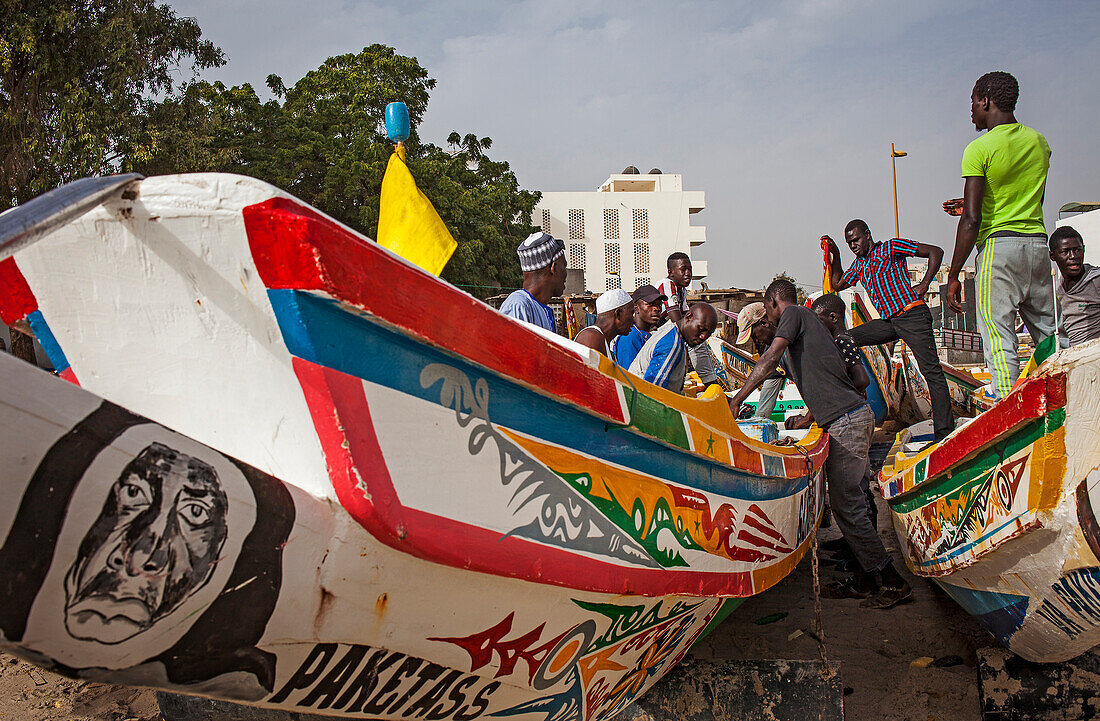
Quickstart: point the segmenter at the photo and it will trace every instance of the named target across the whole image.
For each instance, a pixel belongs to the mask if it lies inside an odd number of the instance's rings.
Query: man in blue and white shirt
[[[501,305],[500,310],[503,314],[556,332],[556,326],[552,311],[547,304],[553,298],[561,295],[564,290],[567,276],[564,243],[544,232],[536,232],[531,235],[518,247],[517,252],[523,276],[523,287],[511,293]]]
[[[688,347],[695,347],[705,342],[713,332],[717,323],[717,314],[713,307],[706,303],[696,303],[676,322],[669,322],[655,331],[642,347],[628,371],[654,384],[677,393],[682,393],[686,374]]]

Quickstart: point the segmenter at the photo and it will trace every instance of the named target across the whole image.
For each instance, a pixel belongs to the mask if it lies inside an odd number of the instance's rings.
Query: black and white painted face
[[[95,522],[84,537],[75,560],[65,579],[65,619],[67,631],[75,638],[110,644],[121,642],[145,630],[172,611],[210,579],[227,535],[227,498],[213,466],[159,443],[151,443],[122,470]]]

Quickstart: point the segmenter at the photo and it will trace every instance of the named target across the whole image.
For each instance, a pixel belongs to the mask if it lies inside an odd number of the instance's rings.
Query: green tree
[[[528,221],[539,194],[522,190],[508,163],[488,158],[491,138],[450,133],[447,150],[421,140],[415,129],[426,110],[435,81],[415,59],[400,55],[391,47],[375,44],[358,53],[331,58],[287,89],[276,75],[266,81],[275,99],[263,103],[249,84],[228,89],[219,83],[196,83],[180,96],[169,98],[153,108],[129,142],[125,168],[149,175],[167,172],[210,171],[239,172],[273,183],[369,237],[376,236],[381,182],[393,147],[384,134],[384,108],[389,102],[405,101],[414,131],[406,144],[407,162],[422,191],[430,199],[459,245],[442,277],[482,296],[493,295],[496,288],[519,287],[521,276],[513,249],[532,229]]]
[[[166,5],[149,0],[0,0],[0,200],[4,206],[22,202],[77,177],[116,171],[123,152],[119,143],[160,99],[178,93],[196,78],[198,71],[225,63],[223,52],[203,38],[195,20],[179,17]]]

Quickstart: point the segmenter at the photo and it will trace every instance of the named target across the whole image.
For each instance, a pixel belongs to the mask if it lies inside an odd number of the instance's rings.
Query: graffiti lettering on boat
[[[420,385],[427,390],[441,381],[440,404],[454,409],[457,422],[463,428],[470,426],[468,449],[471,455],[480,455],[488,441],[493,440],[499,455],[501,484],[512,490],[513,517],[534,513],[531,520],[511,530],[508,535],[519,536],[574,550],[581,550],[626,561],[636,565],[657,568],[661,567],[641,546],[601,515],[596,508],[551,470],[533,458],[496,428],[489,420],[489,385],[483,377],[472,384],[464,371],[445,364],[430,363],[420,373]]]
[[[356,644],[321,643],[314,646],[280,690],[268,699],[269,703],[280,704],[289,701],[301,708],[375,716],[439,719],[472,720],[484,714],[494,693],[501,685],[499,681],[490,681],[398,652]]]

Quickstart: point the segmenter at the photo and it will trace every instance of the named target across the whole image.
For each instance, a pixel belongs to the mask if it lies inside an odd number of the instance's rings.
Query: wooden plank
[[[978,649],[979,690],[982,721],[1015,721],[1022,718],[1031,721],[1065,721],[1100,718],[1100,653],[1093,651],[1063,663],[1031,663],[1000,647]]]

